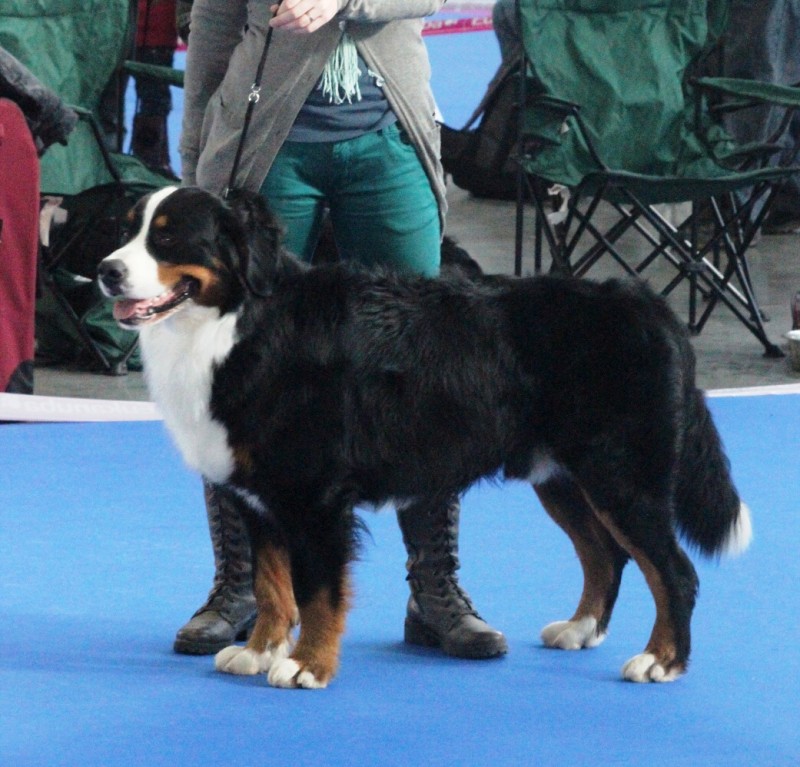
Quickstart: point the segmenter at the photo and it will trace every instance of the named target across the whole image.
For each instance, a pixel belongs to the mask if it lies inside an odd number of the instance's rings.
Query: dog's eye
[[[154,230],[151,235],[152,242],[157,246],[170,246],[175,243],[176,239],[174,235],[166,231],[160,230]]]

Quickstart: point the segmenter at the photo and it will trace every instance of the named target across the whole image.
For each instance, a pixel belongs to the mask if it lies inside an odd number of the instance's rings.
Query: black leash
[[[256,72],[256,76],[248,96],[248,104],[239,141],[228,184],[223,192],[222,197],[226,200],[234,186],[240,163],[244,145],[254,109],[260,98],[261,82],[266,59],[274,27],[268,25],[264,46]],[[274,17],[274,13],[270,15],[270,20]]]

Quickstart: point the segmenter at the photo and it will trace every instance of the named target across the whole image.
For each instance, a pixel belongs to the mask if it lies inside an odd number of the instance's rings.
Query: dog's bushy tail
[[[694,389],[688,395],[685,431],[676,490],[676,512],[678,529],[688,541],[708,556],[736,555],[747,549],[752,537],[750,510],[741,500],[731,478],[729,463],[723,449],[720,437],[701,391]]]

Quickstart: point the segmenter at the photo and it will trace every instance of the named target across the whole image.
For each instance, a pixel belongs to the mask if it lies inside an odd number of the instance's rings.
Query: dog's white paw
[[[302,670],[297,662],[291,658],[286,658],[274,664],[268,671],[268,683],[274,687],[287,688],[322,689],[326,687],[328,683],[318,680],[310,670]]]
[[[587,617],[576,621],[559,621],[548,624],[541,632],[541,637],[545,645],[552,648],[571,650],[594,647],[602,643],[606,636],[606,632],[598,633],[596,618]]]
[[[650,653],[643,653],[635,656],[625,663],[622,669],[622,677],[628,681],[641,682],[668,682],[673,681],[681,675],[682,670],[676,667],[668,671],[659,663],[654,655]]]
[[[267,672],[273,664],[287,657],[290,651],[289,643],[282,643],[275,646],[268,646],[264,652],[258,653],[250,648],[234,645],[225,648],[217,653],[215,657],[215,669],[220,672],[238,675],[254,675]]]
[[[246,647],[232,645],[218,652],[215,657],[215,669],[220,672],[238,675],[254,675],[267,671],[270,664],[270,652],[258,653]]]

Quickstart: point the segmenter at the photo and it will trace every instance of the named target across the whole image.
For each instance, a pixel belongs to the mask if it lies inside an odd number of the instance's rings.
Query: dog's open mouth
[[[182,307],[185,301],[195,295],[199,287],[198,281],[191,277],[183,277],[173,288],[154,298],[142,299],[122,299],[113,304],[113,316],[120,325],[127,328],[139,327],[161,321]]]

